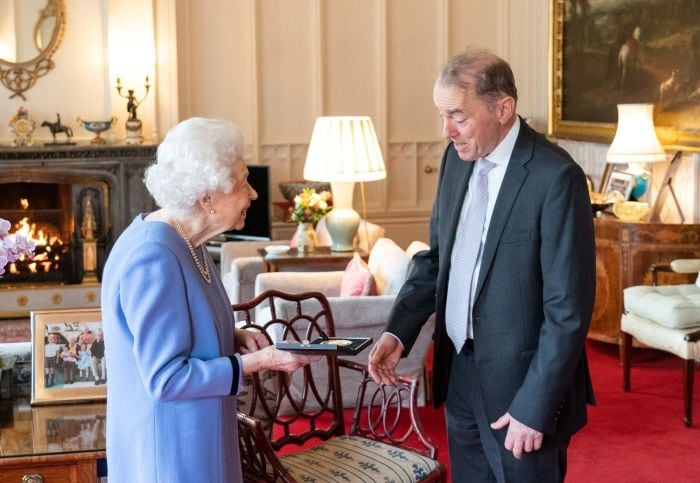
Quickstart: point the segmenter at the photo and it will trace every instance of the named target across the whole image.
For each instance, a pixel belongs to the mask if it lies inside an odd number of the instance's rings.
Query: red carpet
[[[589,360],[598,406],[589,408],[589,424],[573,438],[569,451],[568,483],[591,482],[639,483],[666,482],[680,483],[700,481],[697,468],[700,451],[700,402],[696,396],[694,402],[694,424],[690,429],[683,426],[682,372],[680,359],[658,351],[634,349],[630,393],[624,393],[621,386],[622,372],[618,360],[617,346],[589,341],[588,346]],[[449,465],[443,411],[427,407],[421,409],[422,421],[431,438],[440,448],[439,459]]]

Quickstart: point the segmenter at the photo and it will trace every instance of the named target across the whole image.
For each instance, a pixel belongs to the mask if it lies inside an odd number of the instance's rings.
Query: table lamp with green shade
[[[331,251],[354,251],[353,241],[359,225],[360,216],[353,208],[353,194],[355,182],[375,181],[386,178],[386,171],[383,158],[371,118],[367,116],[331,116],[316,118],[304,168],[304,179],[312,181],[327,181],[331,183],[333,209],[326,216],[326,225],[331,236]],[[366,219],[365,207],[364,185],[361,185],[363,215]]]

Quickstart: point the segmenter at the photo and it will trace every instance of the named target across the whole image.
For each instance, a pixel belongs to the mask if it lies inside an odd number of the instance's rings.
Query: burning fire
[[[34,241],[36,247],[35,256],[28,260],[26,256],[22,255],[18,261],[25,264],[31,273],[36,273],[40,271],[45,273],[58,268],[58,262],[61,258],[60,253],[60,248],[64,243],[57,235],[45,233],[43,229],[37,229],[36,223],[30,221],[29,217],[23,217],[15,226],[15,233],[24,236],[26,239]],[[17,262],[10,264],[8,272],[16,275],[20,273]],[[27,210],[29,206],[29,201],[25,198],[21,198],[20,202],[22,209]]]

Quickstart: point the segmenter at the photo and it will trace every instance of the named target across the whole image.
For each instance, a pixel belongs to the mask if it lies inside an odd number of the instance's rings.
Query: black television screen
[[[248,180],[258,194],[257,200],[253,201],[250,207],[247,211],[244,229],[229,231],[224,233],[227,240],[268,240],[271,238],[269,185],[269,167],[258,165],[248,165],[249,175]]]

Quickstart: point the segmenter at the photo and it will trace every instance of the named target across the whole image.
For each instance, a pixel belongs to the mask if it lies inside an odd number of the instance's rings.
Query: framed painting
[[[681,0],[551,0],[550,98],[549,133],[556,137],[606,143],[612,142],[617,120],[617,103],[653,103],[655,126],[661,142],[668,149],[700,150],[700,11],[695,1]]]
[[[44,310],[31,312],[32,368],[31,404],[54,404],[105,399],[107,378],[101,315],[100,309],[77,309],[73,310]]]

